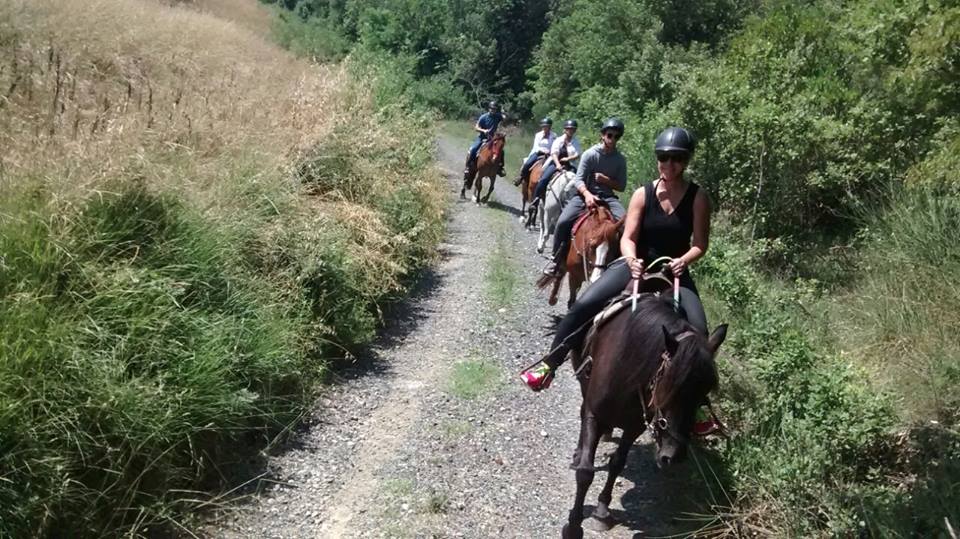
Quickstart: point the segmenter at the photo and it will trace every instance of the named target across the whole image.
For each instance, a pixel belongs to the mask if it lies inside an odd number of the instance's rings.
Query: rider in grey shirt
[[[557,275],[565,259],[573,225],[583,212],[599,203],[606,204],[616,220],[623,219],[626,211],[613,191],[622,191],[626,188],[627,172],[625,157],[617,150],[616,145],[624,130],[623,124],[619,119],[611,118],[604,123],[601,130],[602,142],[588,149],[582,156],[574,183],[579,195],[571,198],[561,213],[554,232],[553,259],[542,272],[549,275]]]
[[[586,151],[581,159],[581,164],[578,169],[574,184],[578,193],[584,185],[593,194],[601,198],[616,197],[613,190],[620,191],[625,190],[627,174],[625,157],[615,148],[609,153],[605,153],[603,145],[598,143]],[[612,187],[596,181],[595,176],[596,171],[602,173],[609,177],[615,183]]]

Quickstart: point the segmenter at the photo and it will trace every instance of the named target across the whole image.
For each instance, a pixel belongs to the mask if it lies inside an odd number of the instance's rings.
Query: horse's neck
[[[556,178],[552,180],[551,185],[554,192],[559,198],[561,197],[575,176],[573,173],[562,171]]]

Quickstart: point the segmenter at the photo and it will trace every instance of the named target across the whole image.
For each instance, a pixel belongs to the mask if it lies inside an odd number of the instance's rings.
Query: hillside
[[[301,414],[329,363],[348,356],[373,336],[382,304],[403,293],[412,273],[430,259],[441,230],[441,207],[430,195],[439,178],[426,157],[431,144],[424,119],[373,110],[369,81],[359,82],[339,66],[322,67],[294,57],[270,42],[268,13],[255,3],[14,0],[0,3],[0,368],[0,536],[102,536],[175,527],[187,509],[214,503],[223,488],[234,488],[236,466],[267,446]],[[352,135],[359,130],[368,134],[359,146]]]

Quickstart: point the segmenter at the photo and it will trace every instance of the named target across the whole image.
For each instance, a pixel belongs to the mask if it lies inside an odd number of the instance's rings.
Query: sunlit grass
[[[491,362],[478,359],[468,359],[454,363],[449,390],[453,395],[466,400],[473,400],[494,390],[498,385],[500,370],[498,366]]]

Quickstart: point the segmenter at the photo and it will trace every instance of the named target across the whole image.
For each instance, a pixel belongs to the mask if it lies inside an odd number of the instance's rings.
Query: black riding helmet
[[[578,125],[576,120],[572,119],[569,119],[565,121],[564,125],[564,129],[569,128],[577,129]]]
[[[604,122],[601,128],[601,134],[609,130],[615,130],[622,136],[624,132],[625,127],[623,122],[619,118],[611,117]]]
[[[693,154],[696,148],[697,141],[693,134],[684,128],[678,127],[668,127],[657,136],[655,143],[655,152],[683,152],[689,154]]]
[[[544,117],[540,122],[540,127],[547,126],[552,126],[553,124],[553,120],[549,117]]]
[[[498,111],[500,110],[500,106],[498,102],[494,100],[495,101],[490,101],[488,106],[489,110],[494,111]]]

